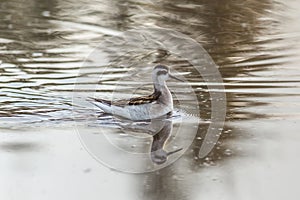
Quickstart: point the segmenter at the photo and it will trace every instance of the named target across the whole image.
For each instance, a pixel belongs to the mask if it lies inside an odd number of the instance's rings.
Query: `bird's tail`
[[[102,110],[107,113],[112,113],[111,103],[112,102],[107,100],[101,99],[90,97],[88,97],[87,100],[88,101]]]

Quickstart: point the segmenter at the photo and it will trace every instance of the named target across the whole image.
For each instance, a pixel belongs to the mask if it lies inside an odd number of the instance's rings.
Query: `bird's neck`
[[[154,87],[155,91],[162,92],[166,90],[168,90],[167,86],[165,81],[154,81]]]

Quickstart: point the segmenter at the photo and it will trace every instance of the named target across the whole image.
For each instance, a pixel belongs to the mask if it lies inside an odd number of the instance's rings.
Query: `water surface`
[[[297,186],[299,182],[299,126],[300,74],[298,69],[300,50],[299,2],[293,0],[283,1],[255,0],[239,2],[231,0],[222,1],[137,1],[71,1],[54,0],[42,2],[34,0],[23,1],[19,0],[6,1],[0,0],[0,119],[1,134],[0,147],[0,199],[98,199],[102,197],[112,199],[276,199],[288,198],[294,199],[300,196]],[[170,81],[170,89],[177,92],[175,107],[178,115],[201,119],[192,144],[184,152],[183,156],[173,164],[154,172],[145,174],[131,174],[121,173],[101,164],[88,153],[81,143],[77,133],[89,133],[94,136],[109,132],[118,143],[134,149],[148,151],[152,136],[143,135],[144,139],[139,143],[136,135],[129,135],[109,117],[96,118],[97,113],[92,105],[85,101],[85,97],[95,93],[100,97],[111,97],[113,90],[115,96],[121,98],[131,95],[133,89],[135,95],[148,94],[151,90],[151,78],[147,75],[158,61],[167,64],[187,80],[197,97],[198,103],[183,84]],[[203,158],[198,155],[211,119],[211,103],[208,85],[187,60],[166,53],[165,49],[154,48],[150,50],[128,46],[121,48],[117,41],[113,41],[110,46],[98,46],[105,41],[131,29],[138,29],[160,27],[172,29],[188,35],[203,46],[218,66],[223,79],[227,100],[226,122],[220,138],[208,156]],[[96,47],[114,60],[115,65],[111,65],[101,53],[97,59],[103,59],[101,66],[85,60]],[[182,141],[188,140],[190,131],[180,132]],[[128,70],[133,68],[141,72],[128,77]],[[188,126],[192,121],[188,119],[179,122]],[[193,112],[198,105],[200,112]]]

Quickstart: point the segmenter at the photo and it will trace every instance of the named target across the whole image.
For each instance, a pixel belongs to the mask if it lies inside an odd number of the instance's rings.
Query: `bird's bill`
[[[184,148],[179,148],[181,149],[177,149],[173,151],[167,153],[168,156],[173,154],[182,150]]]
[[[176,80],[183,82],[185,82],[183,80],[174,76],[170,74],[169,73],[169,77]]]

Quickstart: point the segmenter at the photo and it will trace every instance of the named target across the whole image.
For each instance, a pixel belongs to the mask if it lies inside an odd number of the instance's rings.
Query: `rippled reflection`
[[[169,137],[172,130],[172,122],[167,120],[161,130],[157,132],[153,135],[153,139],[151,147],[151,158],[153,162],[158,164],[162,164],[166,162],[168,157],[169,156],[182,150],[182,148],[179,148],[175,150],[168,152],[164,149],[164,146]]]

